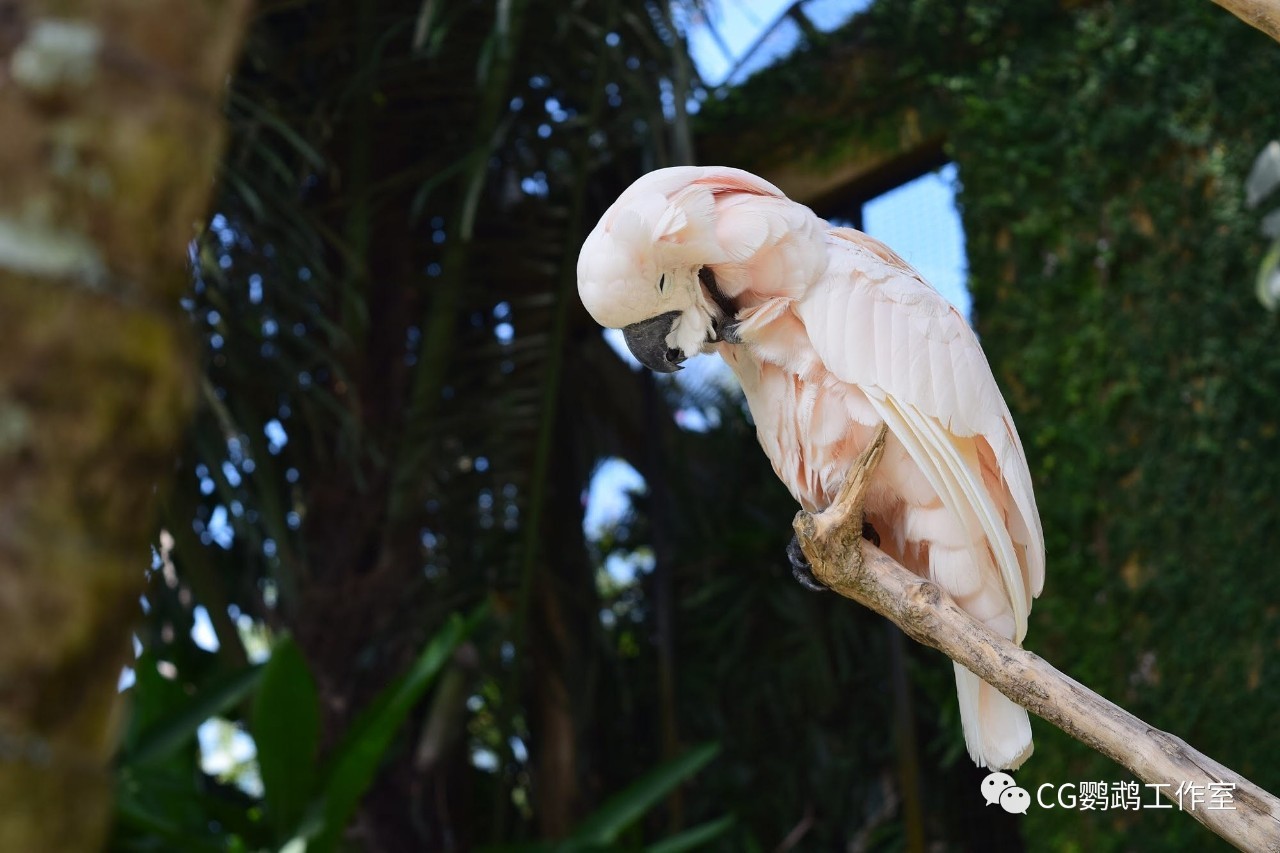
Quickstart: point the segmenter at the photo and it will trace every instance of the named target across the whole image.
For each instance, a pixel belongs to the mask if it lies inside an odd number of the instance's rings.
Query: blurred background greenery
[[[794,508],[758,448],[739,394],[709,366],[668,382],[631,370],[576,302],[574,267],[580,241],[615,195],[647,169],[689,161],[757,170],[826,216],[863,224],[868,202],[924,174],[957,192],[975,323],[1026,444],[1048,541],[1049,581],[1033,612],[1027,645],[1073,676],[1273,791],[1280,788],[1280,500],[1280,339],[1253,286],[1267,246],[1244,186],[1254,156],[1279,133],[1280,47],[1210,3],[999,0],[754,4],[417,0],[262,0],[227,103],[231,135],[213,215],[193,251],[194,281],[185,305],[204,344],[201,404],[163,510],[131,664],[120,681],[129,703],[112,850],[553,850],[1207,850],[1220,842],[1177,811],[1033,810],[1023,818],[985,810],[961,739],[949,664],[848,603],[799,589],[782,557]],[[1019,784],[1130,780],[1127,772],[1038,722],[1036,751]],[[899,228],[926,247],[944,239],[941,226],[909,213]]]

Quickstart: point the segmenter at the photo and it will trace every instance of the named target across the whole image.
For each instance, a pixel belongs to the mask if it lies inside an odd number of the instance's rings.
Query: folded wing
[[[1031,599],[1042,591],[1044,573],[1044,544],[1027,463],[1011,417],[975,335],[959,313],[884,244],[852,229],[832,229],[828,234],[829,263],[824,277],[794,306],[822,363],[840,380],[860,386],[948,508],[990,548],[1016,618],[1015,641],[1024,638]]]

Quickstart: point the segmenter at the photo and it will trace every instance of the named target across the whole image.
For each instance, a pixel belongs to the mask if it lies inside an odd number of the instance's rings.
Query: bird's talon
[[[877,547],[880,547],[881,539],[877,531],[871,523],[864,521],[863,524],[862,535],[863,539],[867,540]]]
[[[805,588],[812,591],[826,591],[827,587],[817,580],[813,573],[812,568],[802,550],[797,538],[793,536],[787,546],[786,551],[788,560],[791,565],[793,577]]]

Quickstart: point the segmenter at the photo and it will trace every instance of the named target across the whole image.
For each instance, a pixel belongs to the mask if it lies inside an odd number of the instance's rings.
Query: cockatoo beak
[[[627,347],[641,364],[658,373],[673,373],[682,369],[680,365],[688,358],[681,350],[669,347],[666,341],[676,321],[683,313],[678,310],[673,310],[627,326],[622,329]]]

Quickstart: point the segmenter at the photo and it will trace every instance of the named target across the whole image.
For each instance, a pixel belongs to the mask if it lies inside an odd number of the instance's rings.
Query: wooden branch
[[[1212,0],[1218,5],[1226,9],[1248,24],[1265,33],[1275,40],[1280,41],[1280,0]]]
[[[1240,849],[1250,851],[1280,851],[1280,799],[1172,735],[1155,728],[1062,673],[1041,658],[998,635],[960,609],[939,586],[912,573],[862,538],[862,505],[866,487],[883,450],[885,431],[883,425],[876,438],[854,465],[834,504],[821,514],[798,513],[793,527],[817,579],[839,594],[863,604],[889,619],[916,641],[942,651],[1020,705],[1122,765],[1145,782],[1169,786],[1159,789],[1169,800],[1182,782],[1197,785],[1207,792],[1209,783],[1234,782],[1232,809],[1189,808],[1193,818]]]

